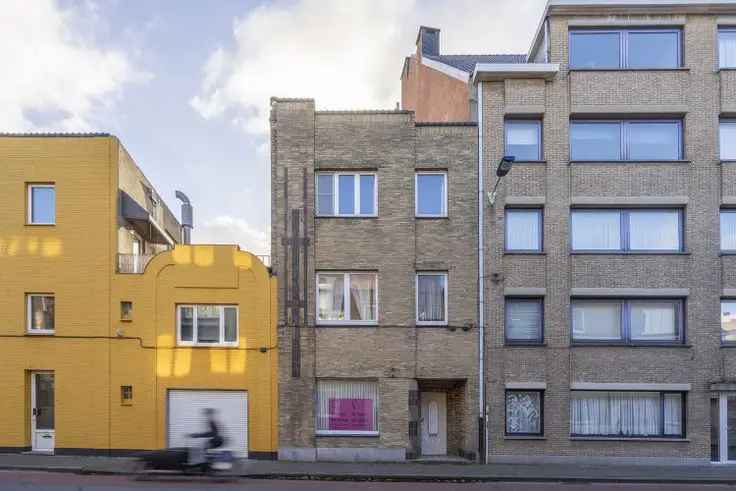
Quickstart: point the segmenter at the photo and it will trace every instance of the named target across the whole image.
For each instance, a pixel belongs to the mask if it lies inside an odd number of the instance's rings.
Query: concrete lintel
[[[505,205],[519,206],[538,205],[544,205],[546,200],[545,196],[506,196],[504,199]]]
[[[591,115],[601,116],[602,115],[655,115],[659,116],[667,114],[674,115],[682,115],[688,112],[688,106],[684,104],[669,104],[665,105],[651,104],[635,105],[637,104],[626,104],[600,105],[597,104],[593,105],[573,105],[571,109],[571,117]]]
[[[736,383],[713,383],[710,387],[711,392],[712,391],[719,392],[725,391],[732,392],[736,392]]]
[[[576,297],[685,297],[689,296],[689,288],[596,288],[571,288],[571,296]]]
[[[571,199],[571,205],[598,206],[683,206],[688,204],[689,200],[688,196],[646,196],[624,197],[610,196],[612,197],[598,196],[573,196]]]
[[[722,296],[725,297],[729,297],[736,298],[736,289],[723,289],[722,292]]]
[[[666,26],[678,26],[685,25],[687,19],[683,14],[676,16],[669,16],[665,18],[654,18],[650,17],[638,18],[626,18],[610,16],[601,16],[579,17],[572,18],[568,20],[568,26],[573,27],[593,27],[610,26],[627,27],[665,25]]]
[[[722,199],[722,204],[725,205],[729,206],[736,205],[736,196],[723,196]]]
[[[519,105],[507,104],[505,107],[505,116],[512,116],[517,115],[521,116],[538,115],[543,115],[545,112],[545,106],[541,104]]]
[[[478,63],[476,65],[472,80],[474,84],[481,81],[501,81],[507,79],[530,79],[541,78],[547,80],[553,79],[559,71],[559,64],[555,63]]]
[[[517,390],[546,390],[547,386],[546,382],[508,382],[504,385],[506,389]]]
[[[571,390],[595,390],[618,391],[691,391],[691,384],[687,383],[605,383],[583,382],[573,382],[571,385]]]
[[[546,295],[546,288],[522,287],[505,287],[504,290],[504,296],[542,296]]]

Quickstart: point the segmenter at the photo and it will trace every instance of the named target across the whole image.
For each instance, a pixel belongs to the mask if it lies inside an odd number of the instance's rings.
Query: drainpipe
[[[485,358],[484,305],[484,202],[483,173],[484,169],[483,162],[483,95],[482,82],[478,82],[477,97],[477,107],[478,115],[477,120],[478,132],[478,254],[478,349],[479,417],[478,421],[479,441],[479,455],[480,463],[487,463],[487,451],[485,401]]]

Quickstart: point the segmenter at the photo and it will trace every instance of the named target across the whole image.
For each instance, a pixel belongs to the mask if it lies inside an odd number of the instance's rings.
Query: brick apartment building
[[[437,90],[415,90],[402,98],[406,112],[319,112],[311,100],[274,100],[272,110],[273,264],[280,279],[281,393],[281,454],[291,458],[401,459],[443,453],[501,461],[625,460],[687,462],[736,461],[736,190],[736,1],[549,1],[525,62],[495,63],[475,61],[467,76],[467,96],[454,110]],[[416,58],[404,70],[402,89],[428,49],[439,59],[438,41],[428,48],[422,29]],[[491,203],[496,167],[504,154],[517,158]],[[469,123],[455,122],[467,107]]]

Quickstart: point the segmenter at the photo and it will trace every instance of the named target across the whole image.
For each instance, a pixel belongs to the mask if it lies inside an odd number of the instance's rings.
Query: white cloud
[[[442,50],[446,53],[481,53],[526,52],[544,6],[544,0],[402,0],[290,0],[261,5],[235,20],[233,32],[235,46],[231,49],[217,48],[203,67],[203,80],[200,93],[191,99],[191,105],[206,119],[225,117],[249,133],[263,135],[268,132],[269,97],[313,97],[320,108],[393,108],[400,97],[399,75],[404,56],[412,54],[418,25],[430,25],[442,29]]]
[[[0,17],[0,56],[2,60],[4,76],[0,77],[0,131],[25,131],[38,130],[83,131],[93,129],[94,114],[111,106],[125,84],[145,79],[147,75],[137,72],[124,52],[96,47],[87,30],[79,27],[89,25],[87,21],[98,14],[94,2],[85,6],[64,10],[53,0],[27,1],[5,2]]]
[[[269,231],[257,228],[249,224],[246,220],[226,215],[222,215],[210,220],[206,220],[203,226],[193,228],[193,243],[218,244],[239,244],[241,249],[246,250],[255,254],[267,254],[270,249],[270,235]]]

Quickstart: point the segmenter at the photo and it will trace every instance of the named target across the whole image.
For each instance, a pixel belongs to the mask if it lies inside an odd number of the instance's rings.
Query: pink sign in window
[[[373,410],[373,401],[370,399],[356,398],[332,398],[328,400],[329,415],[328,426],[329,430],[368,431],[374,431]]]

